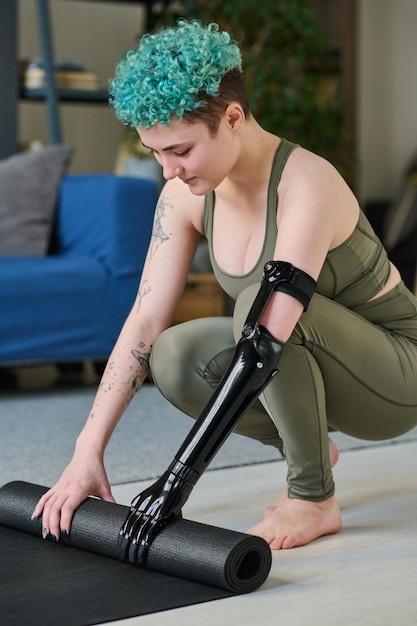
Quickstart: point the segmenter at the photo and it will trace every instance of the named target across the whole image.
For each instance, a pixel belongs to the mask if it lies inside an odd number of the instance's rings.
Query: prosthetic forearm
[[[258,323],[273,292],[280,289],[302,301],[305,311],[316,285],[313,279],[288,263],[271,261],[265,265],[261,286],[248,315],[231,363],[210,400],[184,441],[173,461],[159,480],[140,494],[133,500],[128,517],[120,532],[119,542],[131,562],[144,562],[151,541],[169,519],[179,515],[194,486],[213,458],[239,421],[278,371],[277,367],[283,344],[272,336],[267,329]]]

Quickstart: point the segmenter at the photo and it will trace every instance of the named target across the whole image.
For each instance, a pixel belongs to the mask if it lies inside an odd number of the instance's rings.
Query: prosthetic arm
[[[132,502],[127,518],[120,531],[119,544],[125,558],[135,563],[144,563],[150,545],[157,534],[169,520],[179,515],[194,486],[224,442],[249,408],[278,371],[277,366],[283,346],[259,321],[273,292],[284,291],[301,301],[306,311],[317,284],[309,275],[286,262],[270,261],[265,266],[260,288],[247,317],[240,340],[237,344],[231,363],[210,400],[195,423],[166,471],[156,482],[137,496]]]

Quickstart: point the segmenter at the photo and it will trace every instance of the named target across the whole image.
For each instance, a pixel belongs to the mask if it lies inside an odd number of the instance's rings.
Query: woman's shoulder
[[[284,169],[279,190],[280,194],[285,193],[285,190],[294,192],[298,189],[315,195],[323,193],[327,194],[336,192],[348,188],[347,184],[341,175],[333,165],[325,158],[301,146],[297,146],[290,155]]]
[[[288,170],[294,175],[303,176],[307,179],[311,177],[314,179],[318,173],[324,176],[335,176],[341,178],[335,167],[331,163],[331,162],[322,156],[307,149],[300,145],[296,145],[288,160],[289,167]]]
[[[339,245],[349,236],[357,223],[359,212],[359,207],[356,197],[344,179],[334,166],[326,159],[310,151],[300,147],[294,150],[289,159],[283,174],[279,190],[279,218],[282,223],[284,217],[293,223],[298,220],[299,224],[310,223],[310,228],[322,230],[325,223],[329,236],[329,248]]]

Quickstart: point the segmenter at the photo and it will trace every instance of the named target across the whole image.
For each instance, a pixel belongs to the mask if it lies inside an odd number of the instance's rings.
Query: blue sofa
[[[155,182],[131,177],[119,177],[112,174],[83,174],[65,176],[61,183],[51,254],[40,257],[0,257],[0,365],[8,365],[96,360],[100,361],[108,358],[125,318],[134,300],[150,238],[158,191]]]

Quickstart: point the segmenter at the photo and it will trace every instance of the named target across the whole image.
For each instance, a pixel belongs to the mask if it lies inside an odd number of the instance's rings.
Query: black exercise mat
[[[157,536],[149,550],[146,569],[122,562],[117,541],[118,532],[128,512],[128,507],[90,498],[80,506],[74,517],[70,536],[59,543],[41,540],[41,521],[30,519],[36,503],[47,488],[22,482],[12,482],[0,488],[0,541],[1,548],[0,571],[0,621],[3,626],[57,626],[87,626],[208,601],[254,590],[265,581],[271,567],[271,552],[266,542],[256,537],[187,520],[179,520],[170,524]]]

